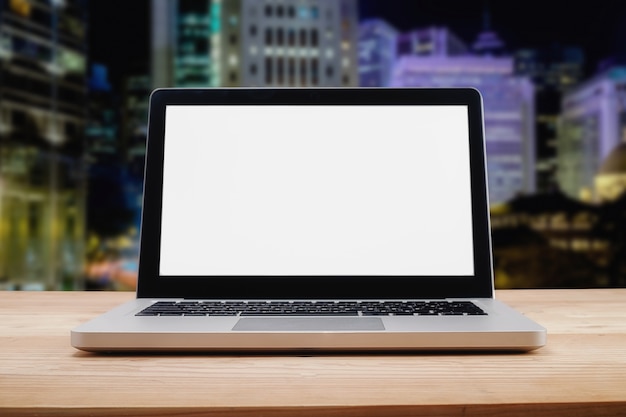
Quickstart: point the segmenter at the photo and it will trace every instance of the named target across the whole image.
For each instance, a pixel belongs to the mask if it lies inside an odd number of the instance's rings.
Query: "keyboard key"
[[[139,312],[136,316],[263,316],[294,315],[355,316],[359,315],[368,316],[378,316],[399,315],[403,316],[416,315],[423,316],[454,315],[482,315],[487,314],[472,302],[466,301],[345,301],[339,302],[317,301],[275,301],[271,302],[257,301],[244,302],[240,301],[231,302],[207,301],[182,301],[178,302],[160,301]]]

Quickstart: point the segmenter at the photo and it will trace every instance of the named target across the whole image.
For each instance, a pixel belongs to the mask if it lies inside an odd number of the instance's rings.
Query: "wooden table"
[[[533,352],[520,354],[384,354],[299,356],[295,355],[100,355],[81,352],[70,346],[70,328],[134,296],[133,292],[0,292],[0,416],[166,416],[214,416],[231,415],[254,416],[434,416],[626,416],[626,289],[594,289],[585,290],[501,290],[495,295],[548,328],[548,345]]]

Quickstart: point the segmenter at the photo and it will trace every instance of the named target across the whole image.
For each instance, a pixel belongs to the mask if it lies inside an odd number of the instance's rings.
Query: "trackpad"
[[[358,317],[360,318],[347,317],[253,317],[240,319],[233,328],[234,331],[359,331],[376,330],[380,331],[385,329],[381,319],[374,317]]]

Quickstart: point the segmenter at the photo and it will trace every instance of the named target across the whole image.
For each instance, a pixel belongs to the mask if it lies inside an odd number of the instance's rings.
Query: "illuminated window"
[[[31,13],[32,7],[30,2],[26,0],[11,0],[10,3],[10,9],[15,13],[20,15],[24,17],[30,17]]]

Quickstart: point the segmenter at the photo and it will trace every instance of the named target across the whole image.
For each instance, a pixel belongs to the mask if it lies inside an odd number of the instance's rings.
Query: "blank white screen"
[[[238,275],[443,275],[463,276],[474,274],[467,108],[462,106],[177,106],[166,107],[164,176],[160,270],[163,276]]]

